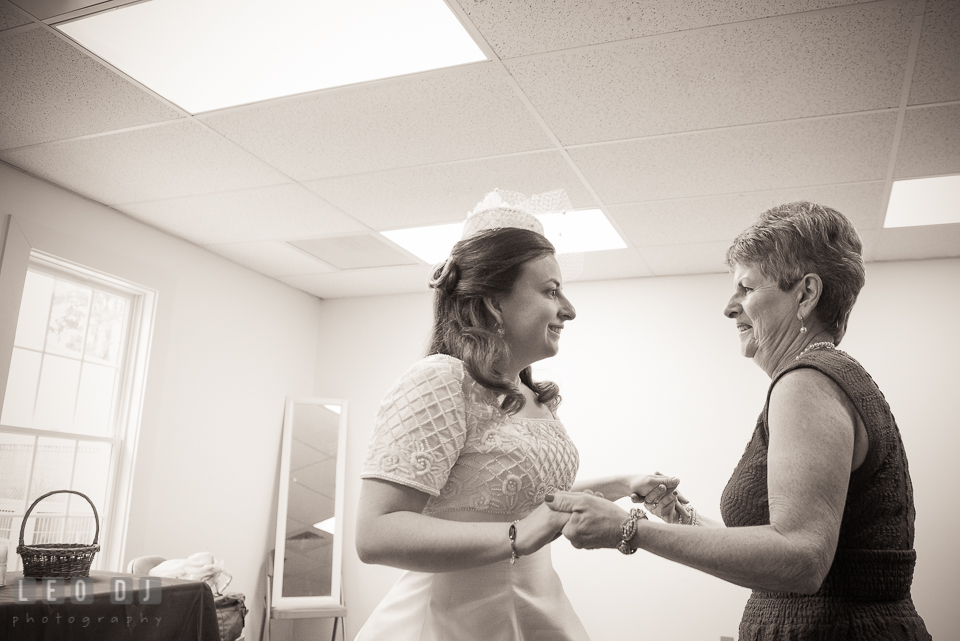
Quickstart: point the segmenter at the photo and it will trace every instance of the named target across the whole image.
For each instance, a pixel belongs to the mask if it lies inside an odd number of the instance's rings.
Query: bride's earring
[[[798,318],[801,324],[800,333],[803,334],[807,332],[807,329],[804,324],[804,320],[801,314],[798,311]]]
[[[496,329],[497,335],[501,338],[503,338],[505,334],[502,324],[498,322],[497,325]]]

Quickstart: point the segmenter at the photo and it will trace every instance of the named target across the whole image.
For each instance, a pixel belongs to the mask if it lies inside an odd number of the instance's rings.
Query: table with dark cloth
[[[206,583],[165,578],[150,577],[152,594],[140,583],[144,577],[127,574],[92,571],[87,586],[87,603],[72,602],[71,579],[60,579],[64,597],[62,603],[42,602],[42,582],[36,591],[36,602],[21,603],[17,588],[22,572],[7,573],[6,586],[0,588],[0,641],[64,640],[129,641],[221,641],[213,593]],[[110,589],[113,576],[132,579],[132,603],[114,603],[117,599]],[[159,603],[143,602],[158,599],[154,589],[159,581]]]

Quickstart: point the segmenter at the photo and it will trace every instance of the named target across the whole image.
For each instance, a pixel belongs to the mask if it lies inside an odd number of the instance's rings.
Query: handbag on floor
[[[244,626],[245,617],[248,611],[245,605],[245,596],[241,593],[229,593],[221,595],[215,595],[215,602],[220,633],[221,641],[235,641],[241,636]]]

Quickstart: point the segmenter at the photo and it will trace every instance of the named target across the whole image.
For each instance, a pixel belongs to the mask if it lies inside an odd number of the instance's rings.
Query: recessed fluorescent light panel
[[[960,223],[960,175],[942,177],[894,181],[884,224],[884,228]]]
[[[453,245],[461,238],[463,223],[440,225],[380,232],[387,238],[416,256],[428,264],[436,264],[447,258]]]
[[[625,244],[601,210],[582,210],[536,216],[544,225],[545,234],[560,254],[626,248]],[[380,233],[428,264],[435,264],[446,259],[453,245],[460,239],[463,223],[385,231]]]
[[[323,521],[313,524],[313,527],[329,533],[335,535],[335,517],[331,517]]]
[[[56,27],[100,57],[160,95],[193,114],[273,98],[486,60],[486,58],[443,0],[351,0],[347,1],[287,0],[152,0],[62,24]]]
[[[546,236],[555,247],[559,254],[581,252],[586,252],[625,248],[626,245],[601,210],[587,210],[547,214],[537,216],[544,226]]]

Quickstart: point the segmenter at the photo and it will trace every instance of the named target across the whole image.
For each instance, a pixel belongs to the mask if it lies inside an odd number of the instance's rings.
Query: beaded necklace
[[[809,351],[816,349],[826,349],[835,350],[835,343],[828,341],[823,341],[810,344],[803,350],[798,354],[795,360],[797,360],[804,355]]]

